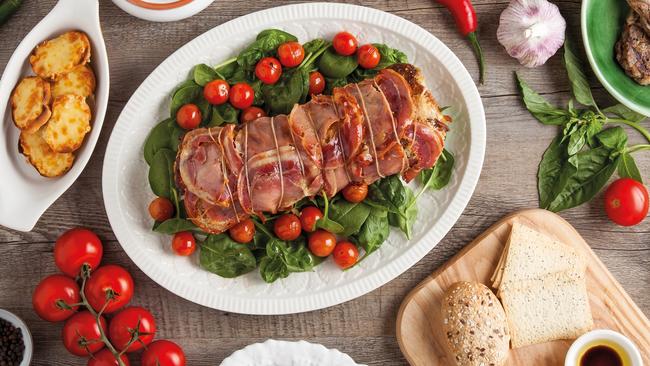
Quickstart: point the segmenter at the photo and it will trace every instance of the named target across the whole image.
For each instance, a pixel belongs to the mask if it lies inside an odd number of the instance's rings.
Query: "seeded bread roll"
[[[510,334],[504,310],[499,301],[489,288],[479,282],[456,282],[448,288],[444,295],[442,306],[443,331],[445,332],[448,346],[458,366],[474,366],[503,365],[508,357]]]

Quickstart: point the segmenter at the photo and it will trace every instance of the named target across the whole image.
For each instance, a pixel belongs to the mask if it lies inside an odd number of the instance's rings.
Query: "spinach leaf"
[[[623,153],[620,158],[618,166],[618,173],[620,177],[625,178],[631,178],[641,183],[643,183],[642,177],[633,157],[630,153]]]
[[[206,100],[202,94],[195,100],[195,103],[199,109],[201,113],[201,125],[204,126],[209,122],[211,121],[212,107],[210,103]]]
[[[598,108],[594,99],[587,79],[583,71],[584,69],[580,61],[574,53],[569,38],[567,37],[564,44],[564,60],[574,97],[580,103],[584,105],[593,107],[597,110]]]
[[[224,123],[237,123],[238,121],[239,111],[233,107],[230,103],[225,103],[220,105],[212,107],[211,119],[206,125],[206,127],[213,127],[222,125]]]
[[[370,207],[362,203],[352,203],[345,200],[339,200],[330,204],[329,213],[329,217],[336,222],[341,224],[344,229],[340,234],[343,236],[348,237],[359,232],[363,224],[366,220],[370,213]]]
[[[356,68],[352,75],[353,82],[359,82],[366,79],[372,78],[381,70],[398,63],[408,63],[408,57],[401,51],[390,47],[384,44],[375,43],[374,46],[379,50],[380,56],[380,61],[378,65],[371,69]]]
[[[150,165],[153,157],[159,150],[165,148],[173,151],[177,151],[180,139],[184,132],[173,119],[168,119],[161,122],[151,130],[146,140],[143,148],[145,161]]]
[[[200,86],[204,86],[208,83],[214,80],[219,78],[218,73],[211,67],[205,64],[199,64],[194,67],[193,72],[193,78],[196,84]]]
[[[175,234],[179,232],[186,231],[199,230],[197,226],[190,221],[186,219],[178,218],[171,218],[155,225],[153,231],[164,234]]]
[[[372,202],[373,201],[372,205],[380,205],[385,207],[388,211],[388,218],[390,225],[398,227],[405,233],[409,240],[411,237],[411,229],[417,215],[417,207],[414,194],[409,188],[405,186],[397,175],[392,176],[381,179],[369,186],[369,191]]]
[[[532,115],[541,122],[546,125],[561,125],[568,121],[567,112],[551,104],[540,95],[533,91],[523,79],[516,73],[516,75],[520,91],[525,105]]]
[[[329,47],[321,56],[319,60],[319,69],[321,73],[327,77],[337,79],[346,77],[352,73],[358,66],[358,64],[356,56],[345,56],[337,54],[332,47]]]
[[[224,80],[228,80],[232,78],[236,71],[240,68],[238,63],[236,62],[237,58],[236,57],[227,60],[220,64],[215,67],[214,69],[217,74],[220,78]]]
[[[308,86],[309,75],[301,69],[297,68],[285,72],[276,84],[262,86],[261,90],[268,109],[273,115],[278,114],[289,114],[294,105],[300,102],[304,92],[305,80]]]
[[[315,224],[315,228],[320,228],[335,234],[340,234],[344,232],[345,228],[339,223],[331,219],[329,211],[330,211],[330,204],[327,196],[324,191],[322,194],[322,199],[317,200],[317,203],[321,203],[318,206],[322,207],[323,217],[317,220]]]
[[[611,106],[604,109],[603,112],[608,113],[614,114],[616,116],[629,121],[638,123],[646,119],[647,117],[630,109],[622,104],[617,104],[612,106]]]
[[[150,166],[148,177],[151,188],[154,194],[158,196],[165,197],[171,200],[177,199],[175,196],[175,186],[173,182],[173,165],[175,158],[175,154],[172,150],[165,148],[159,150],[152,159]]]
[[[368,217],[362,226],[356,238],[356,240],[366,252],[364,258],[381,247],[390,234],[388,218],[388,211],[376,208],[372,208]]]
[[[282,260],[281,256],[264,256],[260,261],[259,268],[261,277],[264,281],[268,283],[272,283],[279,279],[288,277],[290,273],[286,265]]]
[[[334,78],[336,79],[326,77],[325,79],[326,83],[326,87],[323,93],[323,94],[327,95],[331,95],[333,93],[333,89],[338,87],[342,87],[350,83],[350,81],[346,78]]]
[[[246,69],[253,69],[259,60],[266,55],[275,51],[280,44],[290,41],[297,41],[296,37],[284,31],[276,29],[267,29],[258,34],[255,41],[253,42],[238,55],[237,59],[237,63]]]
[[[388,215],[388,220],[390,225],[397,227],[406,235],[407,239],[411,239],[412,228],[417,216],[418,211],[416,202],[415,197],[413,193],[408,187],[404,187],[405,189],[406,195],[409,203],[403,207],[401,211],[397,213],[389,212]]]
[[[453,155],[447,150],[444,148],[442,154],[432,169],[423,169],[419,175],[419,179],[425,188],[439,190],[445,187],[449,182],[452,174],[455,161]]]
[[[270,283],[278,279],[287,277],[290,273],[310,271],[317,265],[321,263],[323,259],[314,256],[308,249],[304,237],[302,237],[297,240],[289,243],[275,239],[270,240],[266,246],[266,255],[260,260],[260,275],[265,282]]]
[[[313,39],[303,45],[304,50],[305,54],[305,58],[303,62],[298,67],[305,70],[308,72],[315,71],[317,68],[314,66],[316,62],[322,54],[324,52],[331,46],[331,42],[323,39]]]
[[[197,85],[192,80],[192,83],[181,88],[173,94],[170,106],[170,112],[171,118],[175,118],[178,110],[182,105],[195,102],[202,94],[202,90],[201,86]]]
[[[567,143],[562,141],[562,135],[558,135],[551,143],[544,153],[542,159],[539,164],[537,177],[538,183],[538,190],[540,207],[547,208],[555,197],[554,191],[566,159],[567,159]]]
[[[256,268],[256,260],[253,254],[246,244],[241,244],[234,241],[226,234],[221,234],[217,235],[208,235],[206,239],[200,246],[200,253],[199,258],[201,267],[222,277],[229,278],[233,278],[252,271]]]

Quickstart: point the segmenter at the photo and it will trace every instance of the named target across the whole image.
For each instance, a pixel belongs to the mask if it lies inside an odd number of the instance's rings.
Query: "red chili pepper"
[[[477,36],[477,19],[475,11],[470,0],[437,0],[437,2],[446,7],[453,15],[459,31],[462,35],[467,37],[470,42],[479,61],[479,69],[480,73],[479,82],[482,85],[484,81],[485,67],[484,60],[481,48]]]

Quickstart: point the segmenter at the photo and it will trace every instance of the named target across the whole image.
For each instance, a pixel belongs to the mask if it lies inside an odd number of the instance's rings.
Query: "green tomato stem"
[[[482,85],[484,84],[485,71],[486,69],[485,62],[482,50],[479,42],[477,36],[477,32],[472,32],[467,35],[468,39],[473,48],[475,54],[478,60],[479,66],[479,84]]]
[[[646,139],[649,143],[650,141],[650,132],[644,128],[639,124],[625,119],[615,118],[607,118],[605,123],[618,123],[627,125],[633,128],[643,135]]]

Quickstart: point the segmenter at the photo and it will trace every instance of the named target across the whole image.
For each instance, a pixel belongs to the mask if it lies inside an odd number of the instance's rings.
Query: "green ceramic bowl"
[[[615,59],[614,46],[620,36],[625,19],[629,13],[629,8],[625,0],[583,0],[581,14],[581,28],[584,47],[593,71],[606,89],[619,101],[634,111],[650,116],[650,86],[642,86],[626,75]]]

